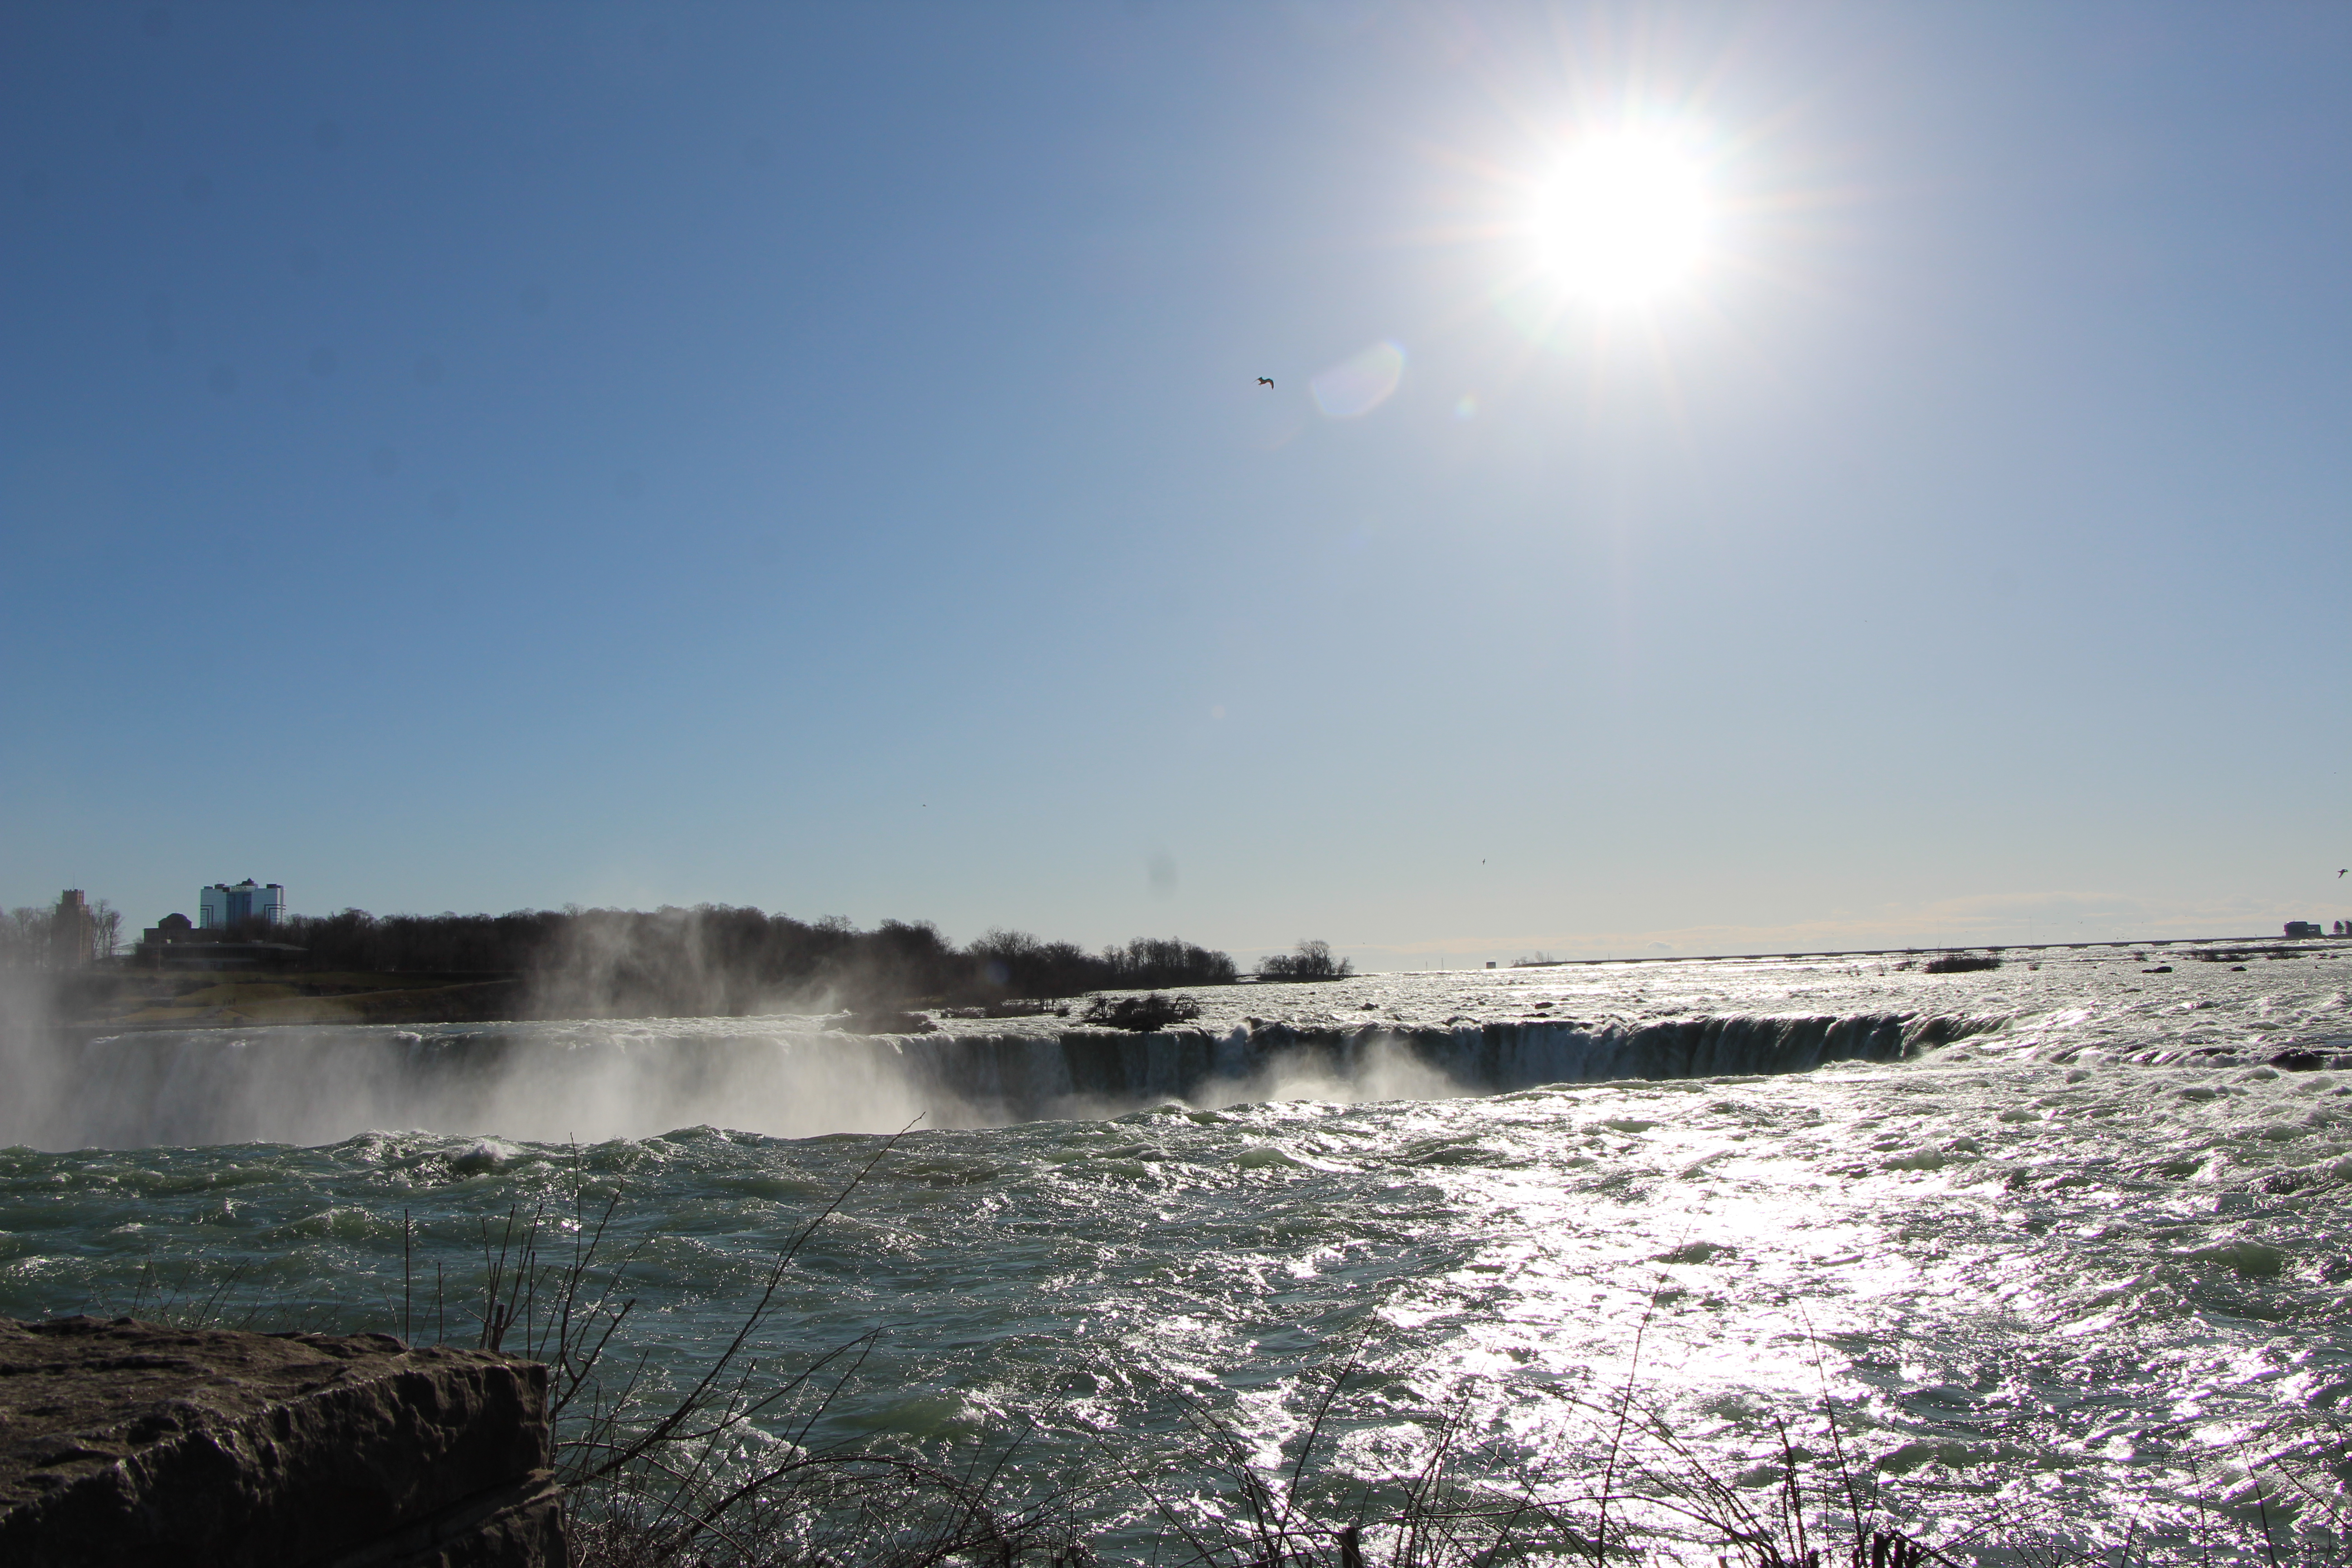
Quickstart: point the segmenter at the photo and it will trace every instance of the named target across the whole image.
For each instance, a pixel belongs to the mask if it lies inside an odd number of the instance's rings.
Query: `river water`
[[[471,1336],[486,1226],[580,1190],[623,1192],[610,1247],[629,1253],[630,1343],[675,1377],[727,1339],[784,1240],[874,1164],[788,1269],[761,1349],[784,1365],[879,1329],[874,1351],[812,1436],[972,1451],[1026,1428],[1007,1488],[1106,1462],[1203,1519],[1235,1506],[1197,1434],[1210,1421],[1270,1476],[1289,1461],[1339,1362],[1357,1357],[1303,1492],[1410,1472],[1442,1430],[1456,1429],[1464,1483],[1590,1490],[1599,1470],[1714,1480],[1764,1507],[1790,1458],[1868,1478],[1886,1517],[1972,1561],[2035,1543],[2248,1562],[2341,1561],[2351,1384],[2352,946],[2306,942],[2231,951],[2185,944],[2014,953],[1994,972],[1928,975],[1898,956],[1584,965],[1211,990],[1189,1034],[1115,1041],[1061,1018],[960,1020],[917,1037],[846,1037],[818,1017],[130,1036],[56,1047],[44,1143],[99,1146],[0,1152],[0,1315],[192,1310],[262,1324]],[[1150,1526],[1133,1486],[1094,1505],[1109,1546],[1140,1554]]]

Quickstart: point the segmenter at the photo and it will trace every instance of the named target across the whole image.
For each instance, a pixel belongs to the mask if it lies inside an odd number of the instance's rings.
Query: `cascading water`
[[[1210,1105],[1303,1096],[1345,1101],[1489,1093],[1545,1083],[1801,1071],[1836,1060],[1893,1060],[2004,1023],[2003,1019],[1893,1014],[1711,1016],[1624,1025],[1543,1020],[1338,1028],[1262,1022],[1142,1034],[1100,1029],[879,1036],[841,1033],[810,1018],[572,1022],[414,1028],[280,1026],[114,1034],[56,1048],[52,1074],[66,1088],[32,1142],[125,1147],[260,1142],[325,1142],[365,1128],[410,1128],[547,1139],[643,1136],[693,1123],[730,1124],[779,1136],[888,1130],[922,1116],[933,1126],[992,1126],[1056,1116],[1114,1114],[1169,1099]]]
[[[2343,1493],[2352,1383],[2352,1267],[2339,1219],[2352,1180],[2352,966],[2326,945],[2235,971],[2176,950],[2169,973],[2121,949],[1937,976],[1884,961],[1710,962],[1422,976],[1205,992],[1196,1029],[1123,1037],[1044,1016],[869,1039],[782,1018],[121,1036],[58,1047],[44,1145],[0,1152],[0,1313],[112,1311],[166,1297],[226,1301],[267,1321],[377,1329],[423,1307],[409,1268],[451,1282],[434,1311],[460,1314],[488,1223],[583,1184],[620,1192],[649,1366],[683,1373],[726,1339],[782,1239],[840,1193],[889,1131],[924,1115],[796,1260],[768,1355],[788,1364],[878,1327],[877,1352],[818,1432],[933,1445],[1029,1431],[1008,1476],[1044,1476],[1118,1450],[1203,1509],[1223,1507],[1184,1425],[1202,1403],[1268,1454],[1296,1440],[1334,1346],[1362,1344],[1363,1386],[1329,1458],[1341,1476],[1393,1471],[1448,1410],[1481,1435],[1473,1477],[1575,1472],[1579,1414],[1628,1389],[1739,1496],[1763,1498],[1776,1477],[1777,1418],[1813,1423],[1828,1397],[1858,1461],[1924,1534],[1950,1544],[1990,1513],[2092,1552],[2190,1542],[2216,1561],[2266,1562],[2263,1527],[2323,1551]]]

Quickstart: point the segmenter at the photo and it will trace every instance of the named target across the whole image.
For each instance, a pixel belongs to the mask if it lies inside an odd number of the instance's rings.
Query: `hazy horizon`
[[[0,694],[0,907],[104,896],[134,934],[216,880],[282,881],[302,914],[717,904],[1107,943],[1173,933],[1250,962],[1315,936],[1361,965],[2258,934],[2352,916],[2352,670],[2329,643],[2352,573],[2352,299],[2341,283],[2352,218],[2352,11],[2299,6],[1449,5],[1347,1],[1187,9],[1123,7],[16,7],[0,16],[0,279],[13,302],[0,354],[0,603],[10,628]],[[1651,248],[1579,251],[1578,203],[1633,183]]]

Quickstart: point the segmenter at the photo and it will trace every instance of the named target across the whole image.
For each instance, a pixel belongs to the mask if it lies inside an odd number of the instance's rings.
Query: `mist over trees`
[[[299,945],[291,966],[310,971],[516,974],[529,982],[533,1011],[544,1016],[733,1016],[772,1011],[881,1008],[929,1001],[955,1004],[1066,997],[1093,990],[1230,984],[1237,974],[1232,957],[1175,939],[1139,939],[1094,952],[1024,932],[992,930],[962,949],[947,942],[931,923],[888,921],[863,931],[837,917],[809,922],[752,908],[705,905],[689,909],[528,910],[500,915],[374,916],[357,909],[224,934]]]
[[[107,900],[102,900],[77,910],[61,904],[54,908],[25,906],[0,912],[0,967],[74,969],[112,957],[121,942],[121,916]]]
[[[1055,1000],[1102,990],[1152,990],[1230,984],[1239,977],[1233,957],[1176,938],[1139,938],[1096,951],[997,928],[958,948],[929,922],[886,920],[865,931],[836,916],[808,921],[749,907],[705,905],[646,910],[571,908],[497,914],[376,915],[357,909],[271,923],[257,918],[178,937],[179,973],[188,973],[189,947],[225,942],[242,950],[227,965],[239,973],[279,976],[400,974],[514,983],[500,993],[518,1017],[698,1016],[848,1010],[878,1016],[896,1008]],[[68,920],[58,911],[28,907],[0,913],[0,970],[70,972],[89,984],[151,970],[154,954],[144,947],[121,970],[101,963],[119,949],[120,916],[102,901]],[[1269,962],[1269,974],[1312,977],[1286,960]],[[1322,947],[1323,973],[1347,973]]]

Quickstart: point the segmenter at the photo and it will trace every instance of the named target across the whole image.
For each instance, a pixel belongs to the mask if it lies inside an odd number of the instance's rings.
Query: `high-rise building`
[[[200,928],[205,929],[227,929],[256,917],[271,925],[281,924],[286,916],[285,889],[280,883],[258,884],[249,878],[240,884],[215,884],[200,889]]]
[[[52,962],[59,967],[78,967],[90,962],[93,946],[92,915],[82,889],[67,889],[61,894],[51,921]]]

